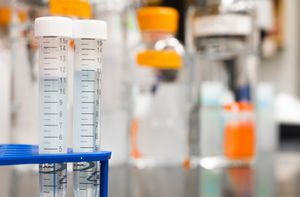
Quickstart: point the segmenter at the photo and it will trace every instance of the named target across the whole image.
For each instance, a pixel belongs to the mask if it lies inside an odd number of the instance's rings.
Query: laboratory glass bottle
[[[103,60],[103,73],[104,73],[102,81],[102,90],[103,94],[101,104],[102,102],[102,129],[101,134],[106,140],[102,142],[102,148],[112,151],[114,155],[111,160],[111,166],[119,166],[128,162],[128,136],[127,132],[128,124],[128,107],[127,103],[129,102],[128,89],[125,85],[124,80],[127,72],[125,67],[126,51],[125,23],[126,19],[125,14],[125,8],[128,4],[128,0],[99,0],[95,2],[94,11],[95,19],[106,21],[108,25],[109,38],[104,47],[103,54],[105,57]]]
[[[257,131],[257,146],[258,154],[271,153],[275,153],[278,148],[279,141],[278,130],[276,126],[276,123],[274,111],[275,89],[273,84],[268,82],[262,82],[257,85],[256,102],[256,109]]]
[[[251,44],[253,36],[253,18],[249,15],[231,12],[222,9],[222,5],[220,0],[198,0],[195,5],[189,8],[187,18],[187,32],[186,36],[187,50],[193,61],[193,101],[195,108],[198,108],[198,122],[194,123],[198,125],[198,131],[190,131],[193,132],[198,132],[198,153],[193,155],[194,161],[204,167],[211,168],[217,167],[223,164],[223,144],[224,140],[223,121],[222,111],[225,104],[240,101],[252,102],[253,94],[253,90],[254,85],[251,81],[251,75],[254,72],[249,72],[247,65],[249,58],[253,51]]]
[[[22,19],[16,10],[20,9],[19,3],[12,1],[12,14],[10,26],[10,36],[12,59],[11,57],[12,79],[12,91],[11,95],[12,107],[12,112],[11,119],[12,129],[11,133],[12,137],[12,143],[16,143],[37,144],[38,142],[38,107],[36,104],[38,101],[38,97],[37,64],[34,65],[31,61],[29,54],[30,54],[28,47],[30,43],[26,32],[30,29],[31,32],[33,27],[28,25],[28,20],[26,24],[22,23]],[[26,115],[31,112],[31,116]],[[26,16],[27,16],[27,11],[25,12]]]
[[[224,107],[224,154],[225,158],[230,162],[228,163],[234,165],[241,164],[239,165],[251,164],[252,161],[255,155],[256,148],[255,137],[255,129],[254,112],[252,104],[243,100],[242,102],[238,102],[229,104]]]
[[[131,83],[132,99],[131,126],[130,131],[131,154],[133,161],[137,166],[152,165],[179,165],[183,163],[188,156],[188,140],[187,93],[188,90],[185,82],[183,62],[183,58],[184,48],[174,36],[177,30],[178,14],[175,9],[164,7],[145,7],[139,9],[137,13],[139,27],[142,33],[142,38],[143,42],[136,50],[136,55],[134,58],[131,70],[132,74],[132,85]]]
[[[0,123],[2,127],[3,131],[0,135],[0,143],[3,144],[7,143],[11,143],[11,107],[12,103],[10,93],[11,95],[11,80],[12,70],[10,66],[11,54],[10,46],[9,31],[7,25],[7,21],[2,18],[0,20],[0,74],[1,72],[0,82],[1,86],[0,87],[1,94],[0,101],[0,106],[1,112],[0,119]],[[0,15],[5,15],[6,11],[7,13],[7,8],[1,5],[0,8]]]
[[[74,73],[74,97],[73,142],[73,152],[94,152],[100,150],[100,131],[101,127],[100,118],[100,108],[102,65],[102,48],[103,42],[107,37],[106,23],[99,20],[75,20],[73,23],[73,37],[75,41],[75,47],[74,60],[75,64]],[[80,162],[73,164],[74,177],[73,182],[74,192],[74,196],[79,197],[95,197],[99,196],[100,168],[100,162]]]
[[[38,52],[39,56],[39,128],[40,135],[39,150],[39,154],[63,154],[67,153],[66,139],[67,133],[67,80],[68,58],[68,50],[69,40],[72,36],[72,19],[61,17],[40,17],[35,20],[35,37],[37,37],[39,44],[39,48]],[[67,182],[67,163],[60,163],[58,164],[42,164],[39,166],[40,180],[40,196],[54,196],[61,197],[66,196]]]

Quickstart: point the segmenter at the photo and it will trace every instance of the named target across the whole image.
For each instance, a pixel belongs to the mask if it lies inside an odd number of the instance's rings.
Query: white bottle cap
[[[62,17],[48,16],[50,17],[40,17],[36,19],[35,20],[34,32],[36,37],[49,36],[71,37],[72,37],[72,21],[70,18]]]
[[[106,22],[99,20],[76,20],[74,21],[73,22],[73,37],[74,39],[83,38],[89,38],[105,40],[107,39],[107,27]]]

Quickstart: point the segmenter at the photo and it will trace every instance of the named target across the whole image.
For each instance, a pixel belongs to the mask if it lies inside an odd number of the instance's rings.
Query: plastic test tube
[[[58,154],[67,153],[66,141],[67,131],[67,78],[68,56],[69,39],[72,35],[72,20],[64,17],[40,17],[35,20],[35,35],[38,39],[39,45],[39,126],[40,135],[39,154]],[[42,164],[39,166],[40,178],[40,196],[46,196],[57,197],[66,196],[67,180],[67,166],[65,162],[60,164]]]
[[[102,57],[102,43],[107,37],[106,23],[98,20],[77,20],[73,22],[73,37],[75,41],[75,48],[74,89],[74,118],[73,126],[74,130],[73,139],[73,146],[74,152],[90,152],[99,151],[100,141],[100,105],[101,85]],[[96,162],[82,162],[80,163],[74,163],[73,167],[74,175],[74,196],[76,197],[99,196],[100,164]]]

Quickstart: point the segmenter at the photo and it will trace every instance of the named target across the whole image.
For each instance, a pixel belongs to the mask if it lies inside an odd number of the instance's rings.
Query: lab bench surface
[[[300,196],[300,160],[300,153],[286,152],[282,152],[275,155],[270,153],[261,154],[257,157],[256,164],[251,167],[235,167],[211,170],[200,168],[185,169],[176,167],[162,168],[149,168],[139,169],[122,165],[119,166],[111,165],[110,170],[110,186],[109,197],[278,197],[296,197]],[[0,167],[0,187],[1,197],[32,197],[39,196],[38,176],[37,171],[38,166],[10,166],[8,167]],[[68,197],[73,196],[72,191],[72,180],[68,179]],[[69,178],[72,177],[70,173]]]

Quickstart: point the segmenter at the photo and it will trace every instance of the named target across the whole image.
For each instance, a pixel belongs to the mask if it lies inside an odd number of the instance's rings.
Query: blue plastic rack
[[[108,178],[109,160],[111,157],[111,152],[103,151],[99,152],[87,153],[73,153],[72,149],[68,149],[68,154],[38,154],[38,146],[34,145],[20,144],[4,144],[0,146],[0,166],[14,165],[31,164],[55,163],[72,162],[84,162],[99,161],[101,166],[100,179],[100,197],[108,197]]]

